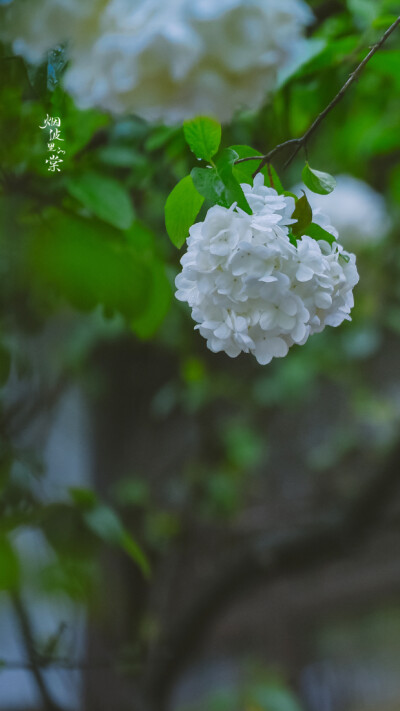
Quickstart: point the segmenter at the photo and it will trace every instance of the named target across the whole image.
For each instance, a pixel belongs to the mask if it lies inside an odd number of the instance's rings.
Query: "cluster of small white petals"
[[[301,191],[305,190],[314,215],[325,213],[335,225],[339,232],[342,244],[351,248],[365,244],[370,244],[378,242],[386,236],[392,227],[392,221],[384,197],[377,192],[365,182],[350,175],[343,174],[336,176],[336,186],[332,193],[325,195],[314,194],[302,185],[296,185],[291,192],[301,195]]]
[[[65,88],[72,94],[79,108],[99,107],[114,113],[135,113],[147,119],[174,123],[201,114],[213,115],[223,121],[229,121],[236,109],[245,106],[258,109],[268,93],[275,88],[278,71],[308,50],[302,31],[312,19],[311,11],[304,0],[173,0],[38,0],[34,2],[14,0],[0,15],[0,37],[13,41],[14,50],[34,62],[39,61],[45,52],[57,43],[68,41],[70,63],[65,76]]]
[[[208,348],[214,352],[224,351],[233,358],[242,352],[252,353],[260,364],[267,364],[275,357],[284,357],[293,344],[304,344],[311,334],[322,331],[326,325],[337,326],[347,319],[354,304],[352,290],[359,280],[354,255],[346,252],[337,241],[332,244],[303,235],[296,246],[290,241],[289,230],[295,205],[293,198],[280,195],[273,189],[265,186],[263,176],[258,173],[252,186],[243,183],[242,187],[253,213],[249,215],[233,205],[230,209],[219,206],[211,207],[203,221],[192,225],[187,242],[188,248],[181,260],[182,270],[176,279],[176,298],[188,303],[200,334],[207,339]],[[337,234],[323,215],[315,220],[337,239]]]

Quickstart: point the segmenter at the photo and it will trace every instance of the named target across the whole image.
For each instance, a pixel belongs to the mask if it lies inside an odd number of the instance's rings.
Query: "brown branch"
[[[263,156],[262,155],[250,156],[238,159],[234,162],[235,165],[240,163],[249,161],[254,160],[263,161],[260,165],[257,170],[258,173],[267,163],[271,161],[275,154],[285,147],[291,144],[296,144],[303,139],[299,138],[293,138],[295,139],[290,139],[277,145],[273,149]]]
[[[108,669],[113,669],[118,665],[114,662],[104,661],[95,662],[83,660],[74,660],[51,658],[42,658],[40,655],[34,665],[29,661],[24,661],[1,659],[1,670],[27,670],[33,671],[35,667],[46,669],[57,669],[71,671],[94,671]],[[138,664],[137,671],[141,671],[141,668]],[[132,671],[132,665],[128,668]]]
[[[216,575],[215,579],[202,591],[192,605],[182,613],[178,619],[171,622],[171,627],[167,629],[149,665],[147,680],[148,694],[154,698],[153,707],[161,710],[166,707],[170,691],[185,666],[204,640],[212,625],[221,613],[239,598],[246,594],[257,584],[274,581],[282,577],[303,574],[346,557],[355,548],[369,539],[382,519],[400,483],[398,472],[400,457],[400,443],[391,454],[382,471],[372,477],[355,500],[342,511],[333,512],[304,529],[292,531],[272,540],[268,535],[257,536],[252,542],[243,546],[230,566]]]
[[[61,711],[61,707],[54,702],[48,690],[41,671],[39,658],[36,650],[31,622],[27,611],[18,592],[12,594],[12,601],[15,613],[18,620],[22,635],[25,644],[29,659],[29,669],[31,670],[42,698],[43,706],[44,711]]]
[[[261,160],[260,164],[254,173],[253,178],[258,174],[267,163],[271,161],[275,154],[289,145],[296,144],[294,151],[284,165],[285,168],[291,163],[302,147],[306,145],[309,139],[321,123],[330,112],[340,101],[349,87],[356,81],[366,65],[378,50],[381,48],[388,38],[400,23],[400,15],[385,32],[378,42],[372,46],[369,52],[356,69],[352,72],[347,80],[338,93],[325,109],[320,113],[306,132],[301,137],[288,140],[279,144],[269,152],[263,156],[251,156],[236,160],[235,164],[251,160]]]

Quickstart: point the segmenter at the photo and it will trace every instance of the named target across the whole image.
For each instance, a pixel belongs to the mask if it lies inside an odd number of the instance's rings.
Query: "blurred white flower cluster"
[[[386,236],[392,227],[392,223],[384,197],[377,192],[365,182],[347,174],[336,176],[336,187],[329,195],[321,195],[313,193],[301,184],[295,186],[292,191],[296,194],[301,195],[301,191],[305,190],[309,202],[313,210],[314,216],[323,213],[332,221],[339,232],[341,242],[350,248],[359,247],[363,244],[370,244],[378,242]]]
[[[289,239],[289,226],[295,222],[291,217],[296,206],[293,198],[280,195],[273,189],[264,186],[263,175],[257,174],[253,186],[242,184],[243,189],[253,214],[249,215],[233,205],[230,209],[215,205],[209,210],[204,221],[193,225],[187,242],[188,248],[181,261],[183,269],[176,279],[176,298],[188,302],[200,333],[206,339],[209,349],[214,352],[224,351],[233,358],[241,352],[252,353],[260,364],[267,364],[275,357],[284,357],[293,344],[304,344],[311,334],[322,331],[326,325],[337,326],[347,319],[354,303],[352,290],[359,280],[354,254],[348,254],[335,240],[332,244],[306,236],[301,237],[295,247]],[[337,234],[324,217],[320,215],[315,221],[336,238]]]
[[[236,109],[245,106],[258,110],[268,93],[275,88],[278,71],[307,49],[302,33],[306,25],[312,21],[312,13],[304,0],[154,0],[36,0],[28,3],[23,0],[15,0],[2,11],[0,37],[13,42],[14,50],[33,62],[41,61],[44,52],[59,43],[68,41],[69,67],[65,76],[65,87],[72,95],[80,108],[99,107],[116,114],[131,112],[150,120],[158,120],[173,123],[201,114],[213,115],[222,121],[229,121]]]

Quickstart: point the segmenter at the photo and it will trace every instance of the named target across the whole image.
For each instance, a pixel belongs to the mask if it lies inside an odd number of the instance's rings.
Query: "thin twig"
[[[277,145],[273,149],[263,156],[261,155],[250,156],[235,160],[235,165],[240,163],[249,161],[254,160],[262,160],[262,167],[271,160],[274,155],[281,149],[291,144],[297,143],[303,139],[300,138],[293,138],[295,139],[290,139]],[[260,170],[261,168],[257,169]]]
[[[301,137],[288,140],[279,144],[269,152],[263,156],[251,156],[236,160],[235,164],[252,160],[257,160],[261,161],[253,176],[257,175],[267,163],[269,163],[277,152],[290,145],[296,144],[295,149],[284,165],[285,168],[291,163],[302,147],[306,145],[309,139],[324,119],[342,98],[347,90],[358,78],[363,69],[373,56],[382,46],[400,23],[400,15],[385,32],[378,42],[372,46],[369,52],[359,65],[351,74],[336,96],[318,116],[307,131]]]
[[[35,645],[31,622],[29,616],[20,596],[16,591],[12,596],[12,601],[16,616],[18,620],[23,638],[29,658],[29,667],[34,677],[42,698],[44,711],[61,711],[60,707],[54,702],[44,680]]]
[[[9,671],[12,670],[28,670],[33,671],[35,667],[46,669],[56,669],[70,671],[93,671],[107,669],[112,669],[117,665],[109,661],[102,661],[94,662],[83,660],[51,659],[41,658],[39,657],[35,663],[35,665],[28,661],[8,660],[1,660],[1,669]]]
[[[386,31],[378,42],[372,47],[370,51],[358,66],[352,73],[346,82],[335,97],[319,115],[303,136],[292,154],[286,162],[284,167],[288,166],[297,154],[302,146],[306,144],[309,138],[328,114],[336,105],[341,99],[347,90],[358,78],[363,69],[373,56],[382,46],[390,35],[400,23],[400,15],[396,20]]]

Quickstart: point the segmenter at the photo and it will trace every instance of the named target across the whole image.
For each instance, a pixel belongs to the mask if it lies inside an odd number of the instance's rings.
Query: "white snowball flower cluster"
[[[93,14],[101,9],[102,0],[91,0],[85,3],[80,0],[36,0],[32,2],[24,0],[13,0],[10,5],[0,9],[0,40],[12,42],[13,48],[16,54],[20,54],[32,63],[38,63],[42,61],[46,52],[57,45],[65,42],[72,38],[77,42],[88,40],[93,28]]]
[[[267,364],[275,357],[284,357],[293,344],[304,344],[311,334],[322,331],[326,325],[337,326],[347,319],[354,303],[352,290],[359,280],[354,254],[348,254],[335,240],[332,244],[306,236],[301,237],[295,247],[289,239],[289,226],[295,221],[291,218],[295,205],[293,198],[280,195],[273,189],[264,186],[263,175],[257,174],[253,186],[242,184],[243,189],[253,214],[249,215],[233,205],[229,209],[219,206],[210,208],[204,221],[194,224],[190,229],[187,253],[181,258],[182,272],[176,277],[177,299],[188,302],[201,335],[206,338],[209,349],[215,352],[225,351],[230,357],[235,357],[241,352],[252,353],[260,364]],[[338,234],[321,215],[317,222],[336,238]]]
[[[339,231],[342,244],[351,247],[378,242],[386,236],[392,227],[392,222],[384,198],[366,183],[350,175],[343,174],[336,177],[336,186],[333,192],[327,195],[319,195],[305,189],[307,197],[315,215],[322,213],[326,214]],[[300,195],[304,185],[298,185],[293,188],[293,192]]]
[[[278,70],[306,51],[306,41],[302,36],[303,29],[312,19],[312,13],[303,0],[153,0],[50,0],[15,0],[4,11],[2,37],[13,41],[14,50],[34,62],[41,59],[43,52],[60,42],[68,41],[70,64],[65,76],[65,87],[72,95],[80,108],[99,107],[117,114],[133,112],[147,119],[175,123],[199,114],[212,115],[222,121],[229,121],[236,109],[246,105],[255,110],[260,107],[268,93],[275,88]]]

